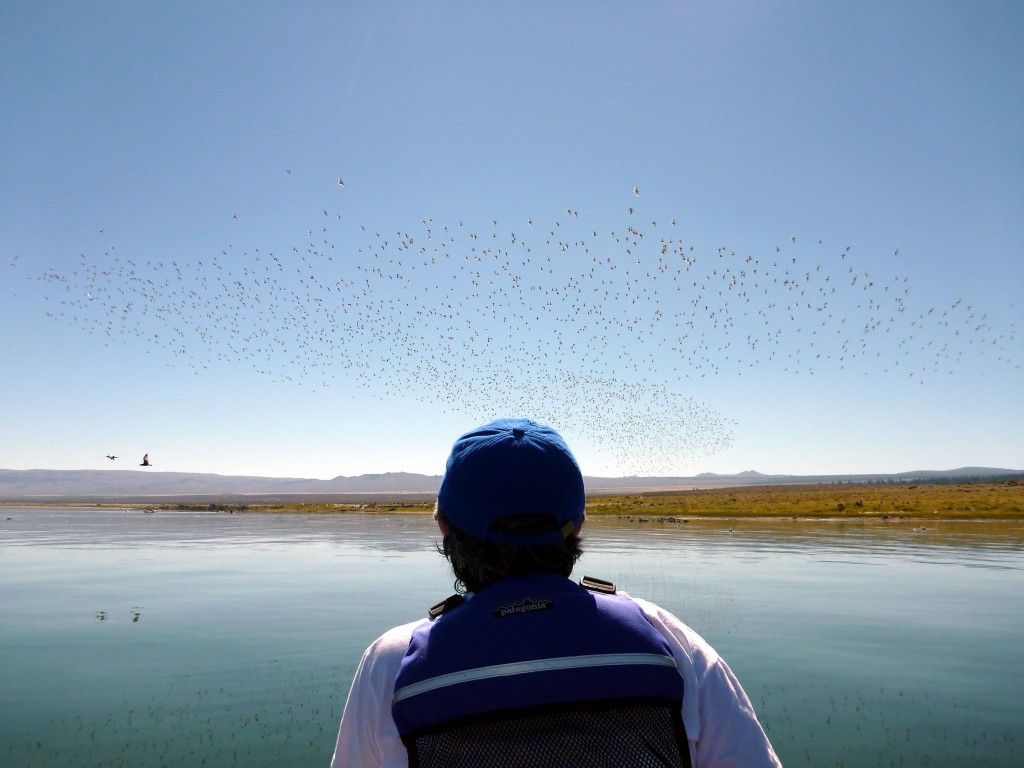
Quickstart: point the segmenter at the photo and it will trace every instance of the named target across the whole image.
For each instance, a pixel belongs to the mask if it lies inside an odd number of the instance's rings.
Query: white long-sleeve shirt
[[[683,716],[693,768],[781,768],[781,764],[766,736],[741,685],[726,663],[706,641],[672,614],[650,602],[633,598],[668,642],[684,681]],[[397,676],[414,630],[427,619],[392,628],[371,644],[364,654],[355,675],[341,721],[331,768],[408,768],[408,755],[391,715],[391,701]]]

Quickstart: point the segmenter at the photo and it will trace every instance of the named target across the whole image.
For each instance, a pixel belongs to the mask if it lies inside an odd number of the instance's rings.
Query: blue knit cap
[[[559,434],[549,427],[524,419],[500,419],[460,436],[452,448],[438,494],[438,506],[455,527],[476,539],[499,543],[532,546],[555,543],[570,535],[584,518],[585,498],[582,474],[573,455]],[[493,523],[502,517],[521,514],[551,515],[553,532],[539,534],[513,534],[490,529]]]

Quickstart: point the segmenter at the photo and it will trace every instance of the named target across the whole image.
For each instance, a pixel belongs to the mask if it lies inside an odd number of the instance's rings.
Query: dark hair
[[[558,543],[535,546],[517,546],[484,541],[472,537],[455,527],[440,508],[436,505],[434,516],[444,530],[442,541],[436,548],[450,563],[455,577],[456,592],[478,591],[495,582],[512,575],[546,573],[569,576],[575,563],[583,553],[581,538],[575,531]],[[558,530],[557,522],[549,515],[524,514],[502,517],[492,527],[507,533],[536,534]]]

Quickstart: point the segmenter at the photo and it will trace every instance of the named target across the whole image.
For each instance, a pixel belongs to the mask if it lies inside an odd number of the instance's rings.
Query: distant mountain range
[[[124,470],[0,470],[0,501],[105,502],[155,502],[181,498],[210,500],[242,499],[250,503],[291,500],[344,500],[386,498],[426,499],[435,496],[442,476],[397,472],[336,477],[330,480]],[[783,484],[891,482],[947,482],[998,479],[1024,479],[1024,470],[978,467],[965,467],[951,470],[924,470],[891,474],[809,475],[767,475],[751,470],[735,474],[702,473],[692,477],[584,477],[587,494],[654,492],[687,489]]]

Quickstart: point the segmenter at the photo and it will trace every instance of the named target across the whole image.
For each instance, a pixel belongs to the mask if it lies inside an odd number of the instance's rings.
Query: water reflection
[[[48,546],[68,548],[114,546],[119,548],[164,546],[194,548],[213,548],[236,545],[254,546],[299,545],[306,543],[332,543],[397,553],[419,550],[429,545],[425,537],[432,532],[433,524],[428,515],[296,514],[237,513],[232,514],[203,511],[161,510],[149,515],[140,509],[50,508],[7,507],[8,520],[0,525],[4,545]]]
[[[365,645],[388,627],[416,618],[451,591],[451,576],[433,547],[439,536],[430,516],[235,514],[78,509],[7,508],[0,524],[0,612],[0,750],[2,765],[133,765],[304,766],[327,763],[351,675]],[[1017,714],[1024,686],[1012,672],[1024,665],[1024,523],[912,523],[908,522],[740,521],[646,522],[591,518],[584,530],[586,551],[578,570],[615,581],[630,593],[660,603],[707,637],[738,672],[787,768],[794,766],[1010,765],[1024,736]]]
[[[1024,521],[936,521],[923,526],[917,521],[884,521],[750,520],[711,521],[692,519],[688,522],[643,523],[605,518],[589,518],[584,533],[602,546],[623,554],[629,551],[697,546],[710,551],[720,550],[756,554],[787,553],[811,553],[820,558],[842,561],[848,552],[855,560],[873,556],[887,558],[897,554],[904,559],[917,559],[996,568],[1024,569]]]
[[[256,546],[292,545],[312,542],[351,545],[394,552],[418,551],[429,547],[436,530],[428,514],[405,515],[220,513],[201,511],[162,510],[148,516],[142,509],[49,508],[7,507],[7,519],[0,527],[5,546],[89,547],[114,545],[120,548],[136,546],[216,547],[237,544]],[[962,564],[966,549],[973,565],[1022,568],[1022,560],[1006,557],[1024,553],[1024,521],[936,521],[923,525],[918,521],[716,520],[691,519],[686,522],[661,522],[592,517],[587,520],[585,535],[610,551],[658,550],[665,547],[683,548],[692,545],[757,552],[797,552],[811,550],[819,553],[851,551],[858,556],[874,554],[941,558],[942,550],[956,550],[956,562]]]

